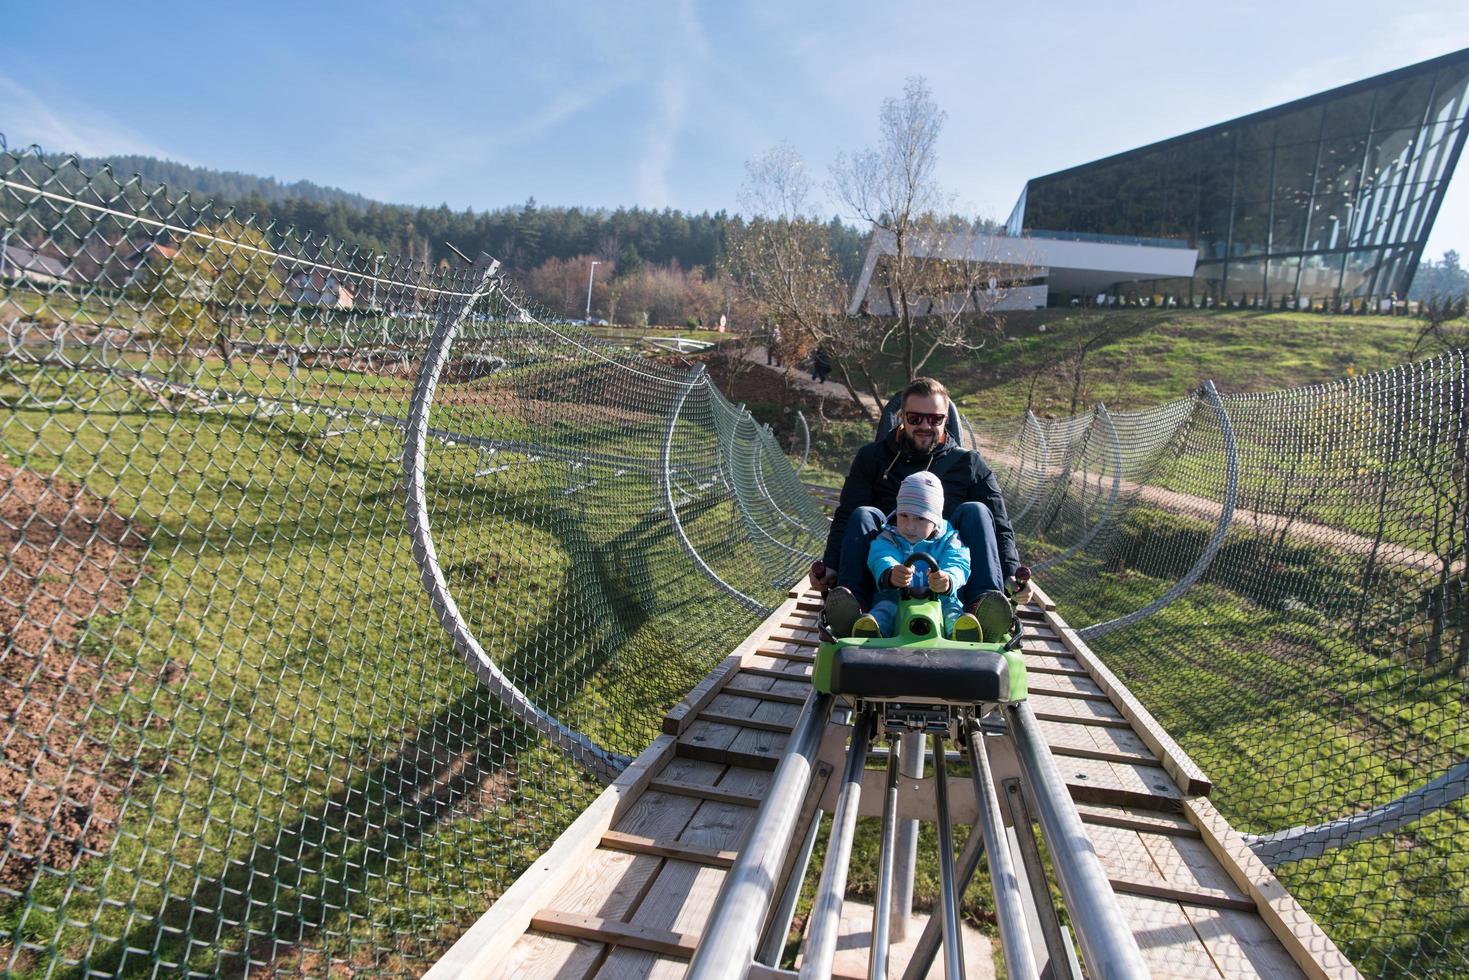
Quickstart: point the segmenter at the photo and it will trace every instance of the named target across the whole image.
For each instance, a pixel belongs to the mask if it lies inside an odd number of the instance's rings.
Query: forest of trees
[[[558,315],[577,316],[584,310],[589,263],[598,260],[592,313],[625,322],[682,323],[728,304],[710,294],[719,292],[729,233],[744,221],[723,211],[691,213],[674,209],[543,207],[532,198],[522,205],[482,211],[388,204],[303,181],[287,184],[272,179],[191,166],[140,156],[77,159],[80,172],[95,175],[107,164],[120,182],[137,172],[145,189],[166,183],[171,196],[187,191],[195,198],[233,207],[240,216],[254,215],[309,237],[324,236],[433,264],[458,262],[449,245],[472,257],[482,251],[500,259],[530,296]],[[865,234],[833,217],[826,226],[831,248],[850,282],[858,274],[866,246]],[[66,156],[43,157],[47,169],[65,168]]]
[[[1438,263],[1426,257],[1420,261],[1408,294],[1408,299],[1426,301],[1442,301],[1462,298],[1469,295],[1469,271],[1461,266],[1460,254],[1454,250],[1447,250]]]

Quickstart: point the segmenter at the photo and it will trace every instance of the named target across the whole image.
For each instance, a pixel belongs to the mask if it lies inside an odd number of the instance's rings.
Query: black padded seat
[[[833,692],[861,698],[885,700],[927,700],[957,703],[997,702],[1009,700],[1010,686],[1006,658],[999,653],[971,648],[885,648],[841,645],[834,654],[831,678]]]

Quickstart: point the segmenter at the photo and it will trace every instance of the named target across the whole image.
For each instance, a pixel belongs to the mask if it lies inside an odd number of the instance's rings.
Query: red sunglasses
[[[905,411],[904,414],[907,424],[915,427],[925,423],[938,428],[947,422],[947,413],[932,413]]]

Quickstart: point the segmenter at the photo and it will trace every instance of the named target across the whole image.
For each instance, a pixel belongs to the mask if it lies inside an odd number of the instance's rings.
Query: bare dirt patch
[[[0,713],[8,732],[0,768],[0,830],[4,833],[5,851],[0,857],[0,886],[23,892],[41,866],[68,870],[87,854],[103,851],[114,833],[123,786],[103,778],[110,763],[108,746],[90,737],[85,725],[92,704],[130,681],[96,659],[82,656],[75,647],[86,620],[123,609],[128,590],[141,575],[145,541],[141,533],[103,501],[71,482],[26,471],[0,462]]]

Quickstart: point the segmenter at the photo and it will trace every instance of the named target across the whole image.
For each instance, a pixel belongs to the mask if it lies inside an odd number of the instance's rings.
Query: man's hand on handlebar
[[[945,595],[950,592],[952,585],[952,581],[948,575],[944,572],[935,570],[929,574],[928,583],[932,592],[937,595]]]
[[[810,586],[814,589],[822,593],[829,591],[837,583],[837,574],[835,569],[828,568],[823,562],[817,561],[812,564],[808,575]]]
[[[889,582],[893,588],[901,588],[906,587],[912,583],[914,575],[913,568],[908,565],[895,565],[888,570],[887,574]]]

